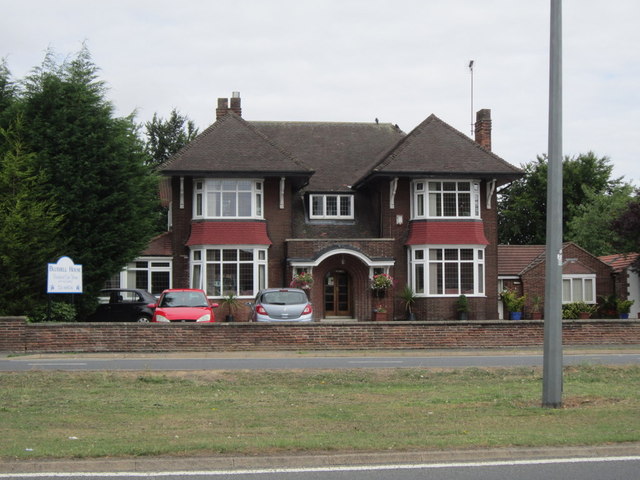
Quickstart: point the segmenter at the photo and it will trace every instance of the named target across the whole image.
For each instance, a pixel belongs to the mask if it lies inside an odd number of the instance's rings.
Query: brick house
[[[524,310],[525,318],[530,318],[532,301],[537,295],[544,304],[545,284],[545,269],[546,245],[498,245],[498,290],[510,289],[516,291],[520,296],[525,294],[527,298]],[[611,267],[601,260],[574,243],[568,242],[563,245],[562,254],[563,261],[562,274],[562,302],[567,303],[583,301],[589,304],[596,304],[600,296],[607,296],[614,293],[614,281]],[[507,318],[507,313],[503,311],[503,306],[500,301],[499,307],[498,318]]]
[[[288,286],[295,272],[309,271],[315,280],[309,292],[316,319],[340,319],[371,320],[374,306],[384,304],[393,319],[402,319],[406,315],[398,294],[405,285],[411,285],[418,298],[413,309],[419,320],[455,319],[454,302],[461,293],[469,298],[472,320],[497,318],[498,261],[496,199],[497,188],[521,176],[523,172],[491,152],[491,111],[479,110],[473,140],[432,115],[408,134],[389,123],[288,122],[243,120],[239,93],[232,97],[219,99],[215,122],[159,169],[170,182],[170,231],[150,246],[148,260],[171,266],[170,286],[202,288],[214,299],[232,293],[248,301],[264,286]],[[375,298],[370,286],[373,275],[385,272],[394,278],[394,287],[381,298]]]

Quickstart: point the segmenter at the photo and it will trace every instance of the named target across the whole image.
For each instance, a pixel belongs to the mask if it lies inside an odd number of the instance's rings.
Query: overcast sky
[[[493,151],[517,167],[548,150],[549,0],[181,0],[41,0],[0,0],[0,57],[5,58],[15,79],[21,79],[42,62],[47,47],[53,49],[61,59],[77,52],[85,41],[109,89],[108,98],[121,116],[137,110],[137,122],[147,122],[155,112],[166,118],[174,107],[194,121],[201,131],[215,120],[216,99],[240,91],[245,120],[327,121],[392,122],[408,133],[432,113],[467,135],[471,135],[472,109],[491,108],[493,123]],[[614,174],[640,185],[640,2],[636,0],[563,0],[564,155],[574,155],[589,151],[612,158]],[[472,101],[469,61],[474,60]]]

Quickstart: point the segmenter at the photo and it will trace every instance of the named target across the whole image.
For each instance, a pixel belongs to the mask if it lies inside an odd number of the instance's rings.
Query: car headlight
[[[196,320],[196,322],[209,322],[211,319],[211,314],[205,314]]]
[[[170,323],[170,320],[164,316],[159,314],[156,314],[155,319],[156,322],[169,323]]]

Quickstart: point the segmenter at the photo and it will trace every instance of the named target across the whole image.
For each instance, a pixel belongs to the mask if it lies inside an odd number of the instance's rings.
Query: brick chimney
[[[218,120],[225,115],[231,111],[235,113],[240,116],[242,115],[240,92],[233,92],[230,101],[230,107],[229,104],[229,99],[225,98],[218,98],[218,102],[216,112],[216,120]]]
[[[491,151],[491,132],[492,128],[491,113],[491,109],[483,109],[476,112],[475,133],[475,141],[487,150]]]

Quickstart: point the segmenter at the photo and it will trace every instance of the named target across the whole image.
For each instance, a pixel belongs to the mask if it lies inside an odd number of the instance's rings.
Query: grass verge
[[[334,451],[348,452],[486,447],[588,445],[640,441],[640,367],[585,366],[565,368],[563,409],[541,409],[541,369],[469,369],[438,371],[422,369],[315,371],[124,373],[33,372],[0,374],[0,458],[77,458],[115,456],[243,454]]]

